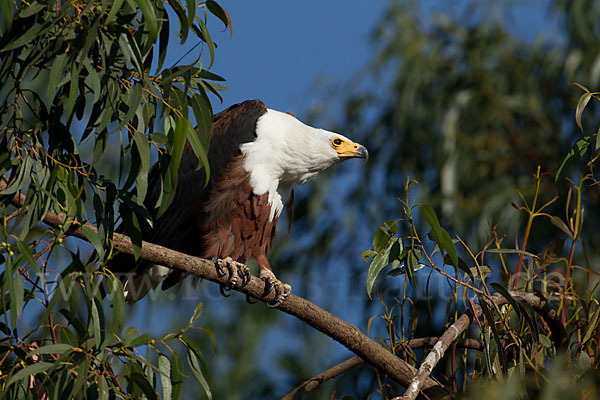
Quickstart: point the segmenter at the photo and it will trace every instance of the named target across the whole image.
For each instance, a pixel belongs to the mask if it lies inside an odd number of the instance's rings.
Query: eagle
[[[290,211],[293,204],[293,186],[305,183],[330,167],[350,158],[368,159],[368,152],[365,147],[340,134],[306,125],[291,114],[267,108],[261,100],[247,100],[214,115],[210,132],[210,143],[207,153],[209,168],[209,180],[206,185],[206,170],[198,167],[198,160],[189,143],[185,145],[180,163],[175,196],[170,206],[160,217],[156,218],[156,205],[161,193],[161,183],[158,165],[153,166],[148,177],[148,191],[144,203],[154,219],[152,224],[145,223],[143,218],[139,218],[142,239],[189,255],[217,261],[217,271],[224,274],[224,268],[229,269],[230,286],[241,285],[249,280],[249,273],[245,263],[253,258],[259,268],[259,276],[265,283],[265,294],[275,289],[274,305],[280,304],[291,291],[291,287],[276,278],[267,257],[276,232],[276,223],[286,205]],[[171,287],[183,278],[183,272],[141,260],[135,261],[132,255],[120,253],[109,260],[108,268],[123,280],[126,301],[135,302],[162,283],[162,290]],[[124,232],[122,223],[116,231]]]

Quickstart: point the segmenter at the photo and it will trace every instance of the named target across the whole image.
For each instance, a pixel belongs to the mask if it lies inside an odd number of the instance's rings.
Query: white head
[[[253,142],[242,144],[241,151],[246,155],[245,168],[251,175],[251,185],[255,194],[259,195],[269,192],[269,198],[272,204],[272,212],[279,214],[283,206],[278,189],[289,190],[293,184],[303,184],[328,168],[342,161],[352,158],[368,158],[368,153],[365,147],[348,139],[342,135],[321,129],[311,127],[302,123],[292,115],[270,109],[258,119],[256,129],[257,139]]]

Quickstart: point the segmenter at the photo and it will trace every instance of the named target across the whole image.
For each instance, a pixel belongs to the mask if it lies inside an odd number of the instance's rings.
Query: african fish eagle
[[[214,116],[210,136],[210,144],[207,155],[210,168],[210,181],[205,187],[205,169],[197,169],[198,160],[188,142],[185,146],[179,168],[176,194],[171,205],[152,225],[141,223],[142,239],[194,256],[221,260],[218,265],[238,268],[240,277],[250,278],[245,264],[251,258],[255,259],[266,287],[276,290],[276,305],[289,294],[292,288],[276,279],[267,258],[276,230],[276,222],[285,205],[292,206],[294,184],[303,184],[333,165],[350,158],[369,158],[365,147],[337,133],[311,127],[301,122],[291,114],[268,109],[261,100],[249,100],[230,107]],[[124,277],[125,298],[130,302],[137,301],[162,281],[164,290],[182,279],[182,272],[143,261],[135,262],[132,256],[121,253],[110,259],[109,268],[116,274]],[[155,216],[161,189],[159,169],[156,164],[150,172],[145,206]],[[237,274],[229,273],[232,285],[239,284]],[[117,231],[125,230],[120,226]]]

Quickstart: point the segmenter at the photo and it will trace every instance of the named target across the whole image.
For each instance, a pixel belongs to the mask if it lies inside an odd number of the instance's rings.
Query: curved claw
[[[242,270],[238,270],[239,273],[242,280],[242,286],[245,286],[250,283],[251,279],[251,275],[249,269],[247,269],[243,271]]]
[[[230,297],[231,295],[231,294],[227,292],[231,290],[231,286],[228,284],[223,284],[219,287],[221,295],[225,297]]]
[[[282,302],[281,300],[277,300],[274,302],[270,303],[266,303],[266,305],[270,308],[276,308],[280,306]]]
[[[258,302],[254,300],[253,300],[251,296],[247,294],[246,297],[246,302],[249,304],[255,304]]]
[[[225,276],[227,272],[225,270],[218,261],[214,263],[216,271],[218,277],[221,278]]]
[[[265,284],[263,293],[262,293],[261,297],[265,297],[269,294],[274,290],[274,285],[271,284],[268,280],[264,280]]]

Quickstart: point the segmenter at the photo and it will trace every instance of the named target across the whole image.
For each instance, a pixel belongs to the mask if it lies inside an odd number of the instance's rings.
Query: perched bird
[[[229,269],[230,283],[235,286],[244,283],[250,276],[244,264],[251,258],[255,259],[267,289],[275,289],[277,305],[291,292],[291,287],[277,280],[267,258],[276,230],[276,222],[286,204],[291,209],[293,201],[293,185],[305,183],[333,165],[350,158],[369,158],[365,147],[339,134],[306,125],[290,114],[268,109],[261,100],[249,100],[230,107],[214,116],[210,136],[210,145],[207,153],[210,170],[209,184],[205,185],[205,169],[197,169],[198,160],[188,142],[184,149],[178,174],[178,182],[175,197],[169,208],[150,225],[142,224],[142,239],[194,256],[210,259],[218,259],[218,270],[224,273],[223,267]],[[132,256],[120,253],[111,259],[108,266],[115,274],[123,276],[127,301],[137,301],[162,281],[164,290],[182,279],[180,271],[142,261],[136,262]],[[149,190],[145,200],[146,207],[155,216],[157,203],[161,190],[159,170],[156,164],[149,174]]]

